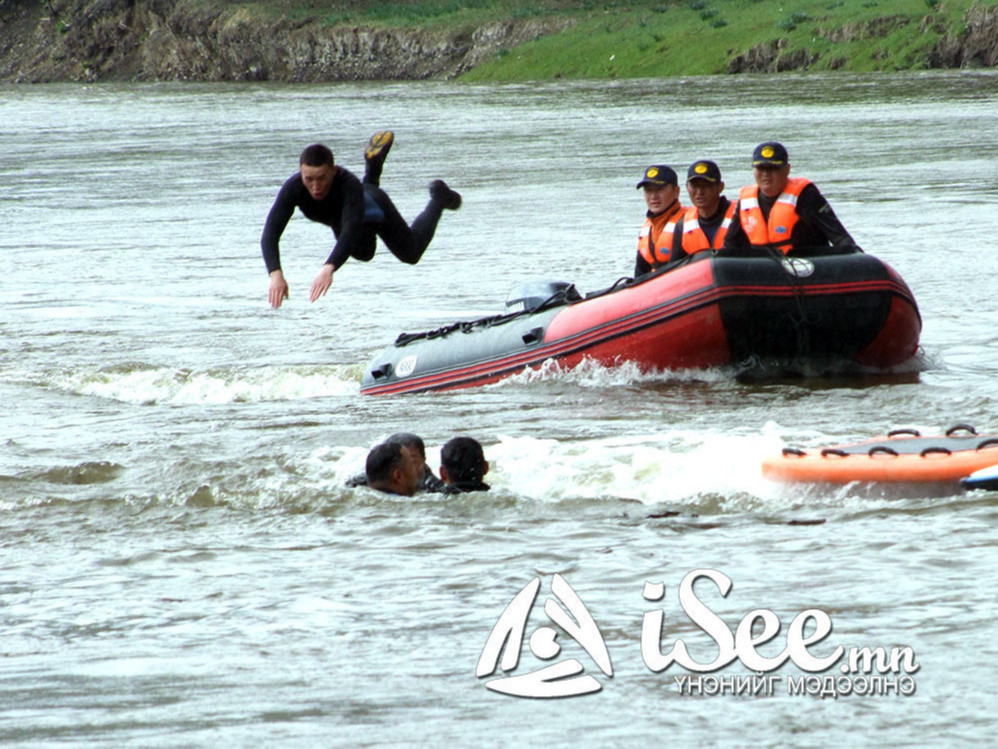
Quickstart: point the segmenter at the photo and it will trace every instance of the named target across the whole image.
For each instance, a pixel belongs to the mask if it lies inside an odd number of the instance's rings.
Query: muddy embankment
[[[495,23],[478,29],[455,29],[437,33],[414,29],[367,29],[355,27],[330,28],[314,21],[260,18],[234,6],[211,7],[183,0],[123,0],[19,2],[0,1],[0,80],[13,82],[125,80],[170,80],[225,81],[266,80],[305,82],[376,79],[393,80],[454,77],[489,56],[544,34],[556,33],[565,27],[566,21],[533,21]]]

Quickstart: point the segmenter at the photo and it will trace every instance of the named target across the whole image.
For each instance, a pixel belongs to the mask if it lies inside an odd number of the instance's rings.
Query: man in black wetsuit
[[[741,189],[736,210],[720,253],[743,255],[772,251],[797,255],[814,255],[862,252],[815,185],[805,178],[789,178],[790,165],[786,148],[778,142],[766,142],[756,147],[752,162],[756,184]]]
[[[435,180],[429,185],[430,202],[410,227],[401,216],[389,197],[379,186],[383,164],[394,138],[392,131],[381,131],[372,137],[365,151],[366,170],[363,183],[351,172],[335,164],[331,150],[322,144],[310,145],[301,153],[299,171],[284,183],[268,215],[261,240],[262,253],[270,278],[268,298],[272,307],[278,308],[288,296],[288,286],[280,266],[279,240],[296,207],[311,220],[330,226],[336,239],[333,249],[312,284],[309,300],[314,301],[325,294],[331,286],[334,272],[350,257],[366,262],[374,256],[378,236],[396,257],[409,264],[416,264],[432,239],[443,209],[457,210],[461,203],[461,196],[449,188],[443,180]]]

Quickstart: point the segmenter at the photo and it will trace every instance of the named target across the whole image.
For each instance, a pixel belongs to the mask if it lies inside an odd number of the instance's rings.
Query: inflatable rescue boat
[[[903,429],[892,431],[885,436],[862,442],[809,450],[786,447],[781,454],[763,460],[762,471],[765,477],[782,482],[843,484],[853,482],[920,483],[960,483],[981,488],[994,488],[983,480],[983,470],[998,465],[998,435],[980,435],[970,426],[958,424],[941,435],[924,436],[915,430]],[[966,480],[978,471],[981,481]]]
[[[882,369],[900,364],[915,354],[922,325],[915,298],[902,278],[886,263],[869,254],[856,253],[810,257],[733,257],[701,254],[675,268],[634,279],[623,279],[607,289],[582,296],[573,285],[559,281],[528,284],[509,295],[506,313],[467,322],[457,322],[428,332],[403,335],[375,355],[365,370],[360,392],[375,395],[484,385],[555,359],[562,368],[572,368],[587,358],[608,367],[632,361],[644,371],[689,369],[752,361],[789,367],[841,362]]]

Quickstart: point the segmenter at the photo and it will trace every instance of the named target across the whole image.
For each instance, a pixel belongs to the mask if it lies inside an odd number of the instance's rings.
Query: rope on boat
[[[533,309],[489,316],[469,321],[460,321],[429,331],[414,333],[401,333],[394,342],[394,347],[403,347],[415,341],[433,339],[446,336],[455,332],[470,333],[479,328],[495,326],[505,324],[513,320],[558,306],[565,306],[576,303],[583,299],[572,300],[568,298],[573,292],[577,293],[574,284],[564,289],[560,289],[542,302]]]

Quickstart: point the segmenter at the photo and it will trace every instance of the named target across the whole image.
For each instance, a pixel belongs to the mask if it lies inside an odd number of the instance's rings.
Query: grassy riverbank
[[[327,81],[459,79],[471,82],[583,78],[600,79],[739,73],[845,70],[854,72],[998,67],[998,0],[631,0],[624,2],[529,0],[241,0],[50,0],[14,3],[0,1],[0,82],[129,80],[323,82]]]
[[[506,48],[461,76],[468,81],[568,78],[615,78],[693,75],[768,69],[789,69],[871,71],[915,70],[932,67],[931,57],[941,40],[963,35],[974,0],[764,0],[634,0],[630,2],[563,2],[559,0],[438,0],[427,2],[374,2],[362,0],[350,4],[269,0],[242,4],[246,13],[317,22],[330,26],[403,27],[468,30],[496,21],[557,18],[571,23],[560,33],[540,36],[516,48]],[[998,4],[987,0],[975,4],[990,9]]]

